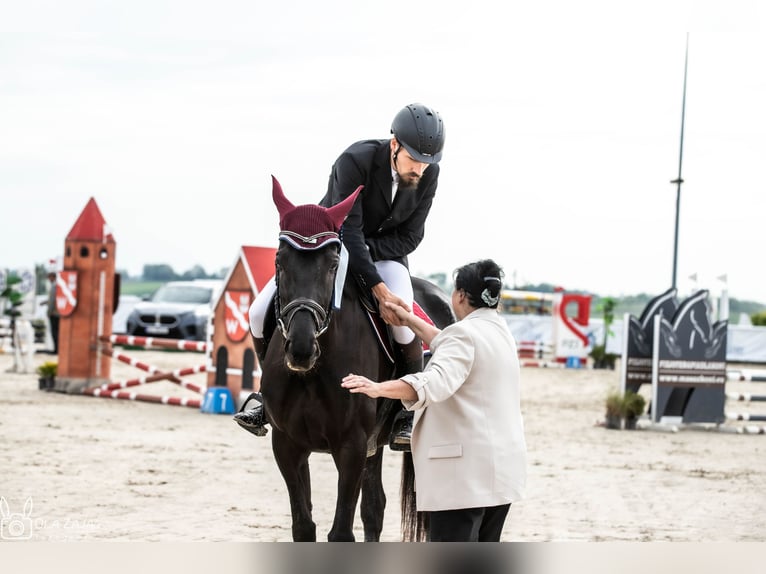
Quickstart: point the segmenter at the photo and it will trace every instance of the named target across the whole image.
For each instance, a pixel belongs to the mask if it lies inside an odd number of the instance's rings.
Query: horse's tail
[[[404,452],[402,462],[402,470],[400,490],[401,508],[401,520],[402,540],[405,542],[421,542],[425,541],[428,527],[428,514],[424,512],[417,512],[416,506],[415,477],[413,461],[411,452]]]

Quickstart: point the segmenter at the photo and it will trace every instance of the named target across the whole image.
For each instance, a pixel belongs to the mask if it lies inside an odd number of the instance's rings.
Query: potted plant
[[[37,372],[39,376],[39,390],[43,390],[48,391],[53,389],[56,375],[57,373],[57,362],[51,361],[46,361],[37,368]]]
[[[611,331],[611,325],[614,320],[614,310],[617,304],[616,300],[610,297],[606,297],[600,301],[597,309],[601,311],[603,315],[604,335],[602,344],[598,345],[594,345],[590,355],[593,360],[593,369],[614,369],[616,360],[618,355],[606,352],[608,336],[613,334]]]
[[[612,392],[607,396],[605,405],[606,409],[605,420],[605,426],[609,429],[622,429],[622,419],[624,415],[624,397],[619,392]]]
[[[21,312],[20,308],[23,303],[24,297],[22,293],[17,287],[23,280],[16,274],[11,272],[7,276],[3,275],[0,279],[3,279],[0,291],[0,309],[2,313],[10,318],[10,332],[11,344],[18,352],[19,346],[16,329],[16,320],[21,316]],[[14,364],[10,372],[20,372],[22,366],[18,364],[19,355],[17,351],[14,355]]]
[[[611,357],[607,357],[607,353],[605,352],[605,348],[603,344],[599,345],[594,345],[589,355],[593,361],[593,369],[604,369],[609,368],[609,362],[611,359],[612,363],[611,368],[614,368],[614,361]]]
[[[623,399],[624,417],[625,415],[625,429],[635,430],[637,419],[643,414],[646,402],[643,396],[637,393],[631,391],[627,391]]]

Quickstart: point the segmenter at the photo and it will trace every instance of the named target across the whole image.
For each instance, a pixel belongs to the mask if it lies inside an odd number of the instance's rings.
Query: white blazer
[[[432,356],[425,371],[401,377],[418,393],[418,401],[402,401],[407,410],[415,410],[412,447],[418,511],[431,511],[494,506],[510,503],[523,498],[526,481],[526,445],[520,405],[520,369],[515,342],[505,322],[495,309],[481,308],[472,312],[462,320],[447,327],[433,339],[430,345]]]

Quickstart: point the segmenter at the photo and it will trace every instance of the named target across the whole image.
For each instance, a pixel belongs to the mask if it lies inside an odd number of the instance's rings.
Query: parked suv
[[[212,311],[212,303],[217,297],[224,282],[217,280],[196,280],[194,281],[171,281],[159,288],[148,301],[137,303],[127,319],[127,334],[135,336],[153,336],[193,340],[206,340],[208,319]]]

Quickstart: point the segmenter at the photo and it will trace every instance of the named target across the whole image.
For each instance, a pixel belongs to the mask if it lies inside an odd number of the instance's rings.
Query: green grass
[[[140,297],[144,297],[149,296],[154,293],[157,289],[165,283],[161,281],[152,281],[130,280],[128,281],[122,281],[120,285],[120,295],[132,295]]]

